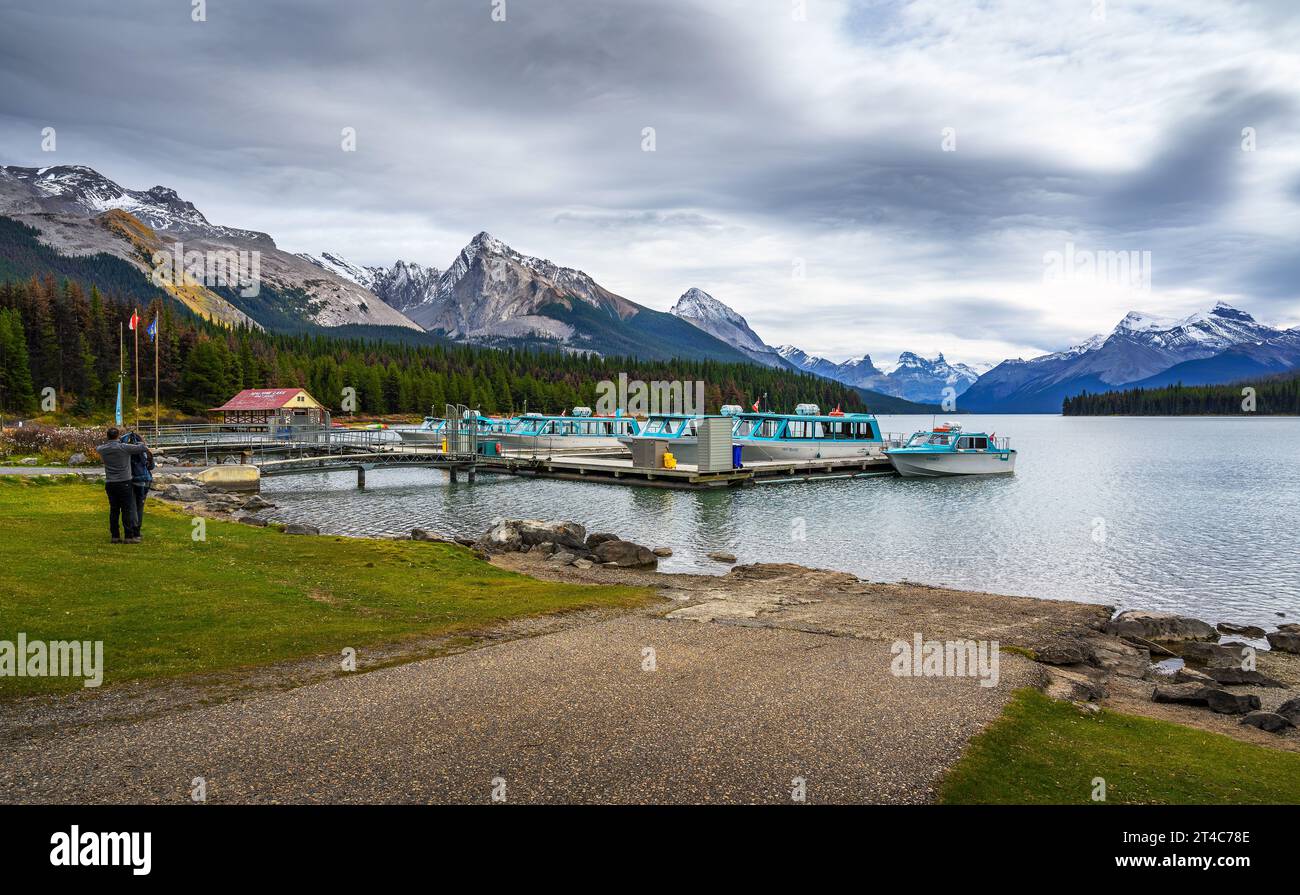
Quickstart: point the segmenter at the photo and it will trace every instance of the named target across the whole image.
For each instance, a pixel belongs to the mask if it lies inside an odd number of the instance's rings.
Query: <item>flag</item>
[[[755,412],[759,411],[760,402],[757,399],[752,406],[752,410]]]
[[[138,312],[133,310],[133,312],[129,322],[129,328],[133,331],[137,330],[137,325],[140,319]]]
[[[157,331],[157,325],[158,321],[156,316],[149,326],[146,331],[151,341],[156,339]]]
[[[122,381],[119,379],[117,390],[117,394],[115,414],[115,425],[121,426],[123,422],[123,400]]]

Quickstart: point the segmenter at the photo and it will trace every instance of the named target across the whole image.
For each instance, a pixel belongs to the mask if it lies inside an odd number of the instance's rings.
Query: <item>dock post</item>
[[[357,466],[357,489],[365,489],[365,466]]]
[[[448,467],[449,481],[451,483],[458,483],[458,478],[457,469],[454,465]]]
[[[476,465],[471,465],[468,467],[467,474],[468,482],[472,484],[476,482]]]

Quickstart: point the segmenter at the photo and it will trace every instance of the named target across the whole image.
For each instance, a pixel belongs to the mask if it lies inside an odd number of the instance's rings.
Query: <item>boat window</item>
[[[795,420],[789,420],[787,427],[787,438],[825,438],[825,428],[823,423],[819,421]]]
[[[978,438],[972,439],[975,443],[976,450],[987,451],[989,448],[989,441],[987,437],[983,436]]]
[[[747,419],[738,419],[734,431],[735,437],[746,437],[752,434],[756,427],[758,421]]]
[[[973,448],[973,439],[970,437],[964,436],[958,439],[957,448],[959,450],[965,450]]]

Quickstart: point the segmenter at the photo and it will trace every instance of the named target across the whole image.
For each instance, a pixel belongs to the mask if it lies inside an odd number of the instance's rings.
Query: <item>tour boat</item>
[[[412,428],[395,429],[402,441],[407,444],[440,446],[448,435],[446,418],[428,416],[418,427]],[[475,421],[477,435],[482,438],[492,439],[510,430],[517,421],[513,418],[492,418],[481,415],[472,410],[466,419]]]
[[[640,428],[635,418],[624,416],[593,416],[590,407],[575,407],[571,415],[550,415],[528,413],[516,418],[508,430],[492,433],[490,437],[499,442],[503,450],[551,453],[596,450],[615,450],[620,448],[623,437],[637,434]]]
[[[636,441],[652,440],[665,442],[667,449],[679,463],[696,464],[698,438],[697,433],[698,423],[703,417],[696,415],[676,413],[660,413],[650,415],[647,421],[636,431],[618,439],[619,443],[630,450]]]
[[[880,457],[888,442],[882,437],[876,417],[867,413],[843,413],[837,409],[824,415],[816,404],[798,404],[794,414],[763,412],[733,412],[737,422],[733,430],[733,442],[742,446],[742,461],[768,461]]]
[[[905,477],[933,477],[959,475],[1009,474],[1014,472],[1016,451],[1009,447],[1009,439],[981,432],[964,432],[959,423],[948,423],[926,431],[916,432],[902,447],[890,447],[885,451],[897,473]]]

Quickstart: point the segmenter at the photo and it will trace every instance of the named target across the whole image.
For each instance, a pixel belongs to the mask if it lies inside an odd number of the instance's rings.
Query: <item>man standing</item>
[[[135,538],[138,542],[142,533],[144,503],[151,487],[152,479],[153,454],[147,450],[143,453],[131,456],[130,461],[132,473],[132,490],[135,512],[135,527],[126,532],[127,539]],[[119,439],[123,444],[143,444],[142,439],[135,432],[129,432]]]
[[[141,543],[132,478],[132,457],[146,453],[147,446],[142,439],[132,445],[119,442],[120,431],[115,428],[109,428],[106,433],[108,441],[96,448],[105,465],[105,487],[109,503],[109,526],[112,543]],[[119,531],[119,518],[125,531],[125,539]]]

